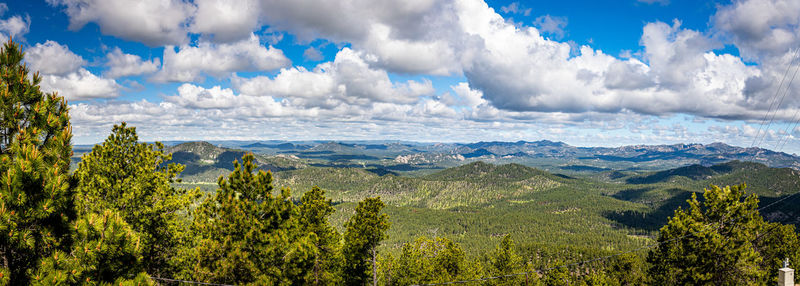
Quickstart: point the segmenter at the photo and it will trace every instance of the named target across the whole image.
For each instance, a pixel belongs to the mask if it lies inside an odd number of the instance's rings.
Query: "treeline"
[[[468,257],[460,245],[444,237],[422,238],[404,244],[397,254],[378,253],[378,247],[390,226],[381,198],[366,198],[360,201],[340,232],[327,221],[335,209],[323,190],[315,187],[293,200],[289,189],[273,190],[272,174],[258,170],[252,154],[245,155],[230,174],[219,178],[215,193],[204,196],[199,190],[174,187],[183,166],[171,164],[162,144],[139,143],[135,128],[116,124],[107,139],[84,155],[76,171],[69,173],[72,137],[67,105],[63,97],[39,91],[40,77],[25,67],[21,47],[9,41],[0,52],[0,247],[0,285],[138,285],[169,284],[171,279],[224,284],[287,285],[404,285],[468,280],[487,285],[590,285],[771,284],[782,259],[800,261],[800,245],[794,226],[765,222],[758,212],[758,197],[744,193],[744,186],[707,189],[701,202],[694,194],[686,210],[678,209],[659,233],[658,244],[643,257],[633,253],[598,259],[587,257],[553,258],[546,249],[527,249],[523,256],[507,234],[492,252]]]

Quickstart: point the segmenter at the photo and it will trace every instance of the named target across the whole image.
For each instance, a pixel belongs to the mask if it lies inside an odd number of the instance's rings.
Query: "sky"
[[[670,0],[570,1],[428,0],[239,0],[17,0],[0,4],[0,41],[10,38],[23,45],[27,67],[40,72],[42,90],[59,93],[69,101],[75,144],[100,143],[120,121],[136,127],[141,140],[393,140],[437,142],[517,141],[554,140],[578,146],[607,146],[721,142],[744,147],[754,146],[800,154],[800,84],[793,81],[800,65],[800,0],[745,0],[723,1]]]

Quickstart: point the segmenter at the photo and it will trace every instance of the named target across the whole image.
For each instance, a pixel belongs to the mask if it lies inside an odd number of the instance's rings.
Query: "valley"
[[[381,247],[397,254],[403,244],[422,236],[442,236],[461,244],[469,255],[477,255],[491,250],[505,234],[510,234],[525,254],[559,258],[606,255],[652,244],[659,229],[678,207],[686,207],[686,200],[711,184],[723,186],[746,183],[749,191],[759,195],[762,206],[797,191],[800,186],[800,171],[787,167],[799,165],[797,156],[760,149],[735,147],[719,144],[622,147],[618,148],[576,148],[557,142],[541,141],[520,143],[432,144],[408,143],[365,144],[327,142],[314,144],[301,142],[277,144],[221,142],[188,142],[172,145],[165,150],[173,154],[172,162],[185,165],[179,186],[186,188],[199,188],[209,193],[215,191],[217,178],[232,172],[233,161],[252,151],[260,169],[273,172],[275,188],[290,188],[295,199],[315,186],[325,189],[337,209],[330,222],[341,231],[357,202],[368,197],[380,196],[385,203],[391,226]],[[791,198],[761,213],[769,220],[798,225],[800,221],[800,198]],[[738,161],[749,157],[768,164]]]

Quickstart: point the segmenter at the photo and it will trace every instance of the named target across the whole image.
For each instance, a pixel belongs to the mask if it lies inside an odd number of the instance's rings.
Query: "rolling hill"
[[[441,163],[427,163],[423,165],[387,159],[371,159],[390,149],[402,150],[380,144],[336,144],[329,142],[315,149],[302,150],[297,153],[255,154],[260,168],[273,171],[275,188],[290,188],[295,199],[315,185],[325,189],[338,210],[331,219],[340,229],[356,203],[366,197],[379,196],[386,203],[392,226],[386,248],[396,252],[400,245],[422,235],[444,235],[460,243],[475,253],[487,252],[504,233],[516,236],[521,248],[538,251],[554,248],[563,255],[600,254],[642,246],[651,242],[657,230],[677,208],[686,205],[686,200],[710,184],[725,185],[747,183],[749,191],[759,195],[763,206],[798,191],[800,184],[800,172],[790,168],[774,168],[758,163],[735,161],[709,165],[692,164],[670,169],[650,171],[620,170],[583,164],[564,165],[556,170],[570,175],[559,174],[518,163],[494,164],[483,161],[498,162],[496,155],[460,159],[447,168]],[[170,147],[174,162],[188,165],[182,177],[187,183],[182,186],[201,186],[212,192],[218,176],[228,174],[233,166],[232,161],[248,151],[226,148],[203,142],[181,144]],[[794,197],[763,212],[769,220],[800,224],[800,199]],[[474,146],[479,150],[502,153],[491,142]],[[540,143],[548,148],[567,148],[558,142]],[[498,144],[499,147],[518,148],[530,143]],[[415,153],[401,156],[420,156],[427,158],[439,153]],[[421,166],[428,168],[423,174],[413,169]],[[640,148],[631,148],[630,152],[648,153]],[[675,146],[650,151],[668,152]],[[312,153],[306,159],[295,154]],[[729,150],[719,144],[715,150]],[[461,146],[465,152],[473,147]]]

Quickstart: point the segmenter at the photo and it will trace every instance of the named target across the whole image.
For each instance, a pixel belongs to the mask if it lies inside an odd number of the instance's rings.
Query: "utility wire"
[[[201,285],[222,286],[236,286],[234,285],[226,284],[222,284],[210,283],[193,281],[174,279],[155,277],[148,277],[151,279],[155,280],[159,280],[171,282],[182,283],[192,284]]]
[[[773,96],[769,107],[767,113],[765,113],[764,117],[761,122],[758,130],[750,147],[755,147],[757,142],[760,135],[765,122],[771,111],[776,101],[778,95],[781,89],[791,67],[797,58],[798,50],[795,50],[794,55],[792,59],[787,67],[781,80],[779,86],[776,90],[775,94]],[[776,109],[777,111],[777,106]]]
[[[798,114],[800,114],[800,108],[798,108],[795,112],[791,120],[795,122],[792,126],[791,122],[784,131],[785,134],[786,132],[786,136],[784,136],[783,143],[781,144],[785,145],[788,141],[791,133],[800,121],[800,118],[798,118]],[[786,94],[790,92],[791,88],[791,83],[794,79],[798,72],[798,69],[800,69],[800,65],[798,65],[795,70],[794,74],[784,94],[785,98]],[[781,143],[782,139],[779,139],[775,147],[773,148],[778,148]],[[781,145],[779,149],[780,149],[784,148]],[[791,129],[788,128],[791,126]]]
[[[761,142],[767,137],[770,126],[778,112],[778,110],[783,101],[788,93],[792,84],[794,80],[797,75],[799,66],[798,66],[792,76],[789,82],[786,87],[786,90],[780,98],[780,100],[773,113],[768,123],[763,136],[762,135],[761,139],[757,145],[761,145]]]

